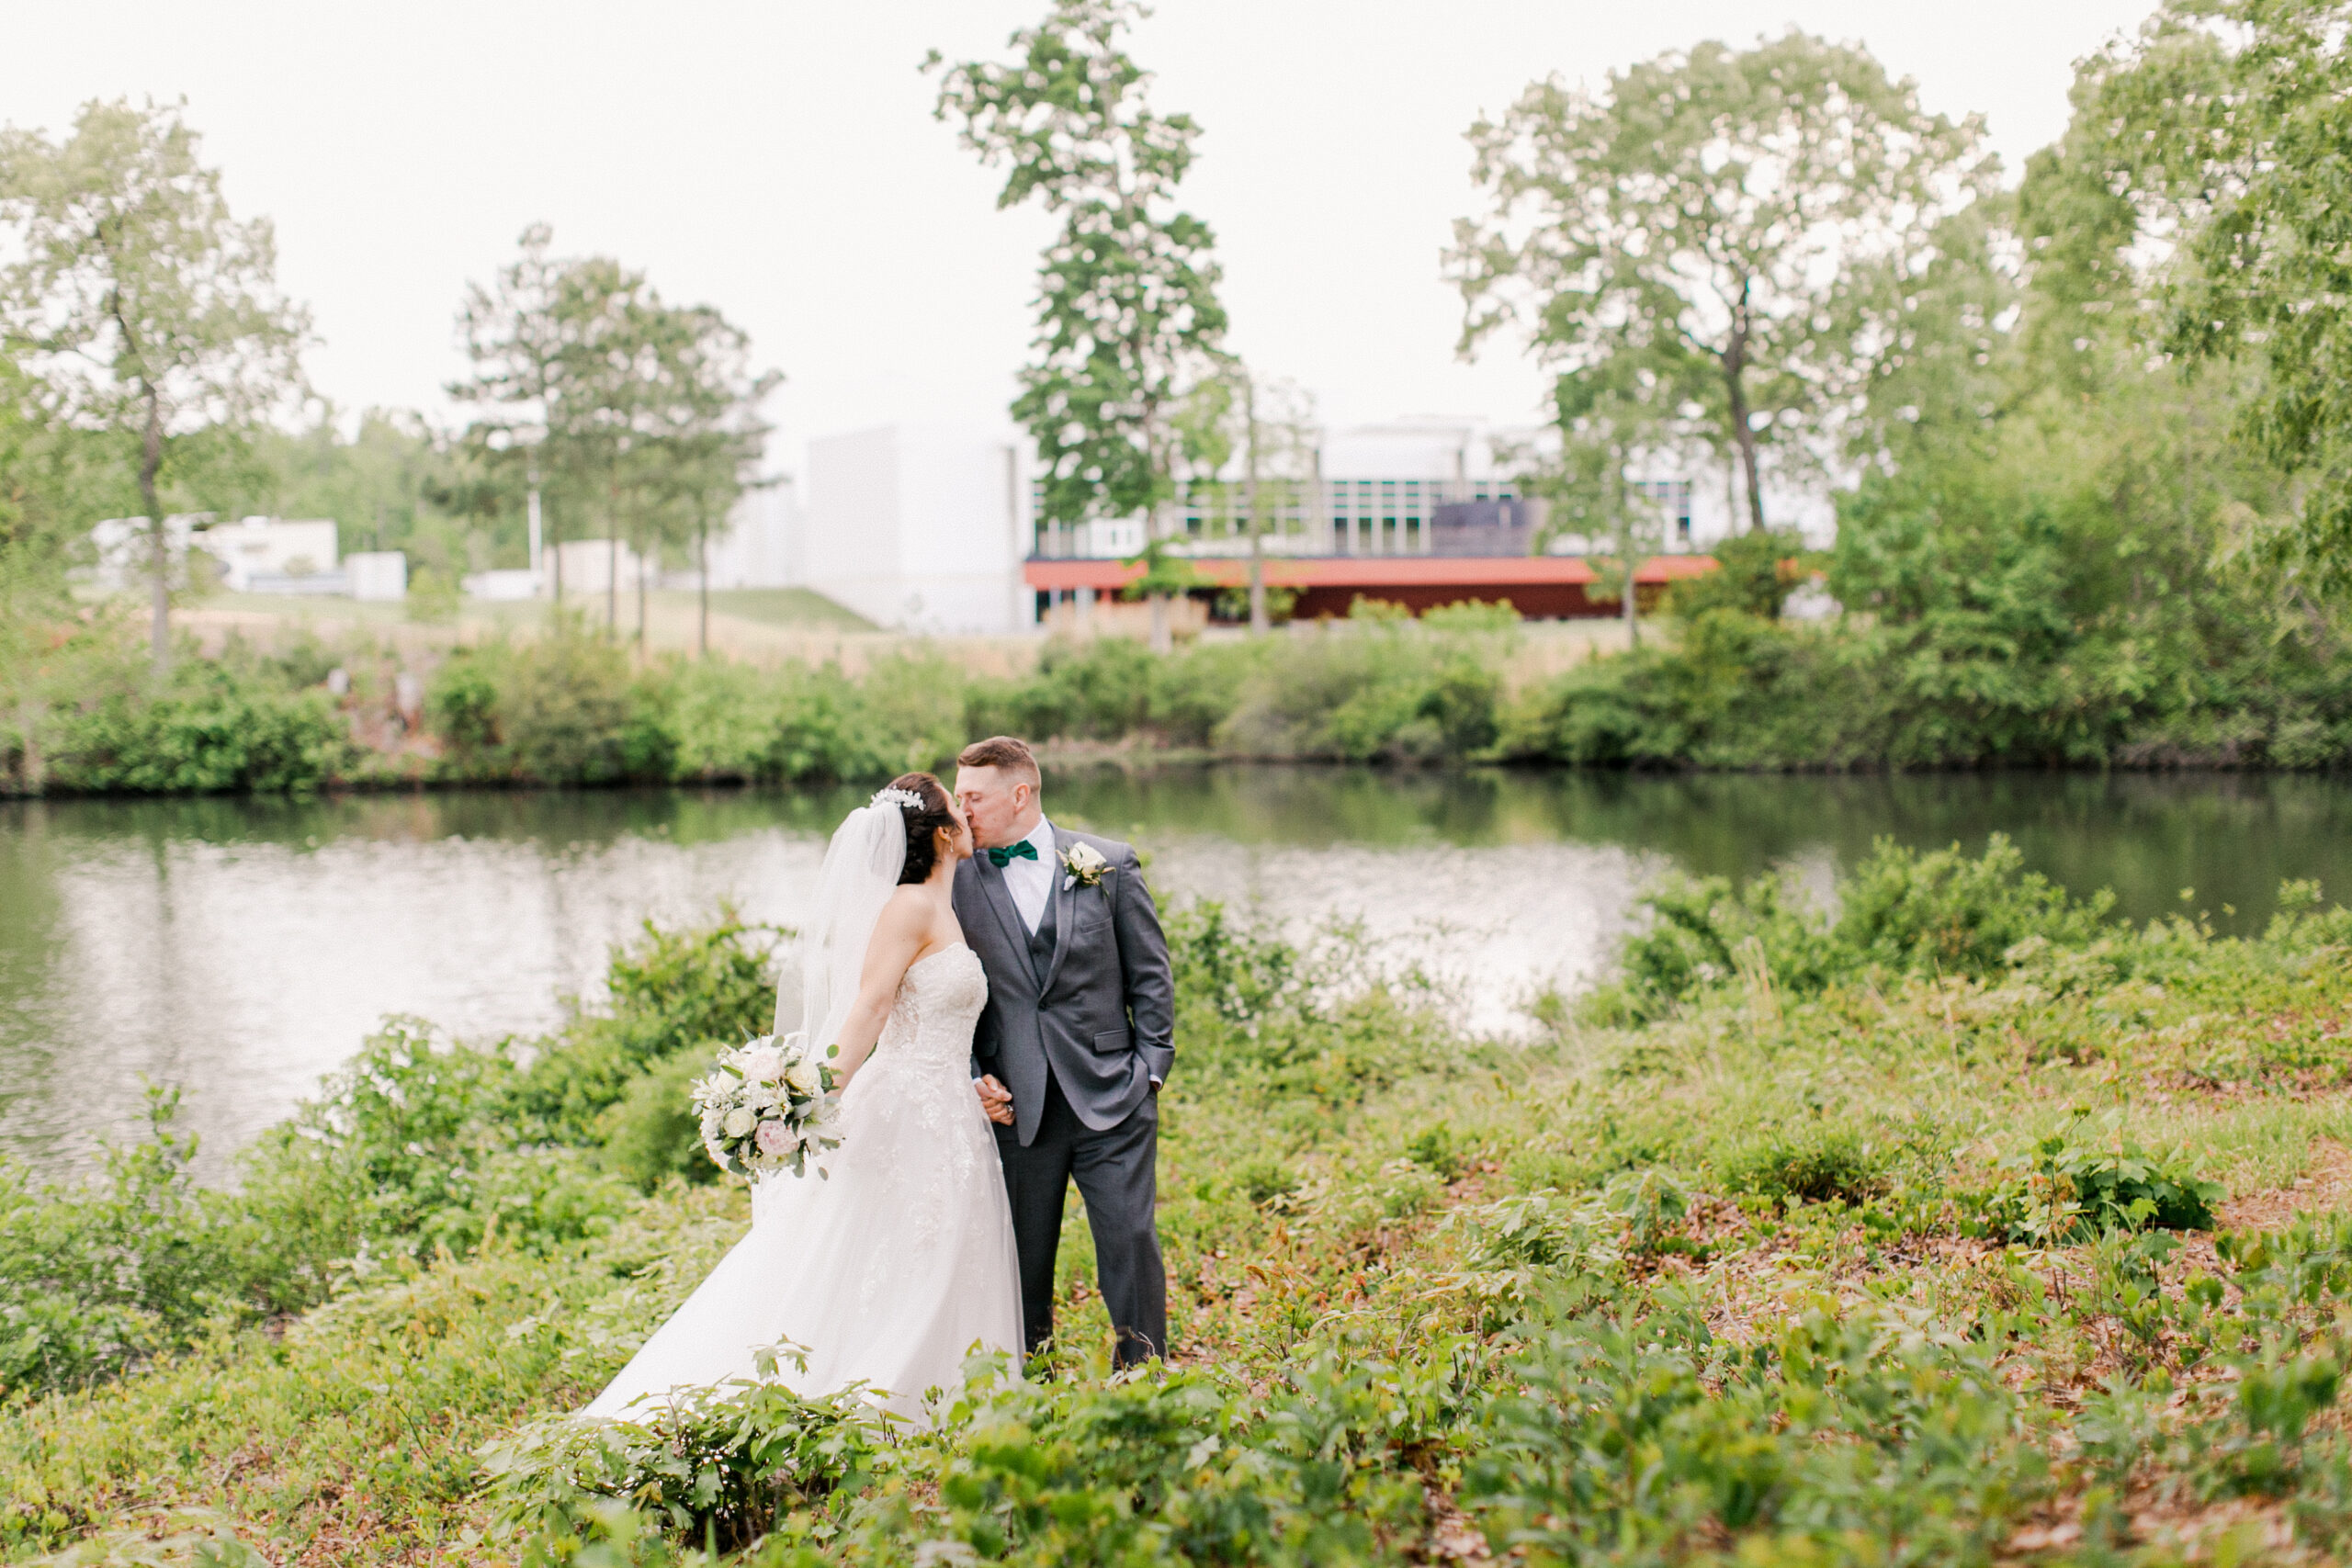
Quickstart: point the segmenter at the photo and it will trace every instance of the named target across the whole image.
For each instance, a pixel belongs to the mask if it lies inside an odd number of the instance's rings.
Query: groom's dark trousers
[[[1173,1069],[1172,979],[1164,934],[1131,846],[1056,828],[1056,862],[1083,842],[1101,857],[1100,875],[1080,886],[1074,873],[1059,874],[1036,928],[1026,929],[999,870],[980,856],[958,867],[955,890],[956,916],[989,975],[989,998],[976,1029],[973,1073],[996,1075],[1012,1092],[1015,1124],[996,1129],[1018,1253],[1026,1345],[1032,1351],[1052,1336],[1055,1266],[1068,1185],[1077,1182],[1096,1249],[1098,1283],[1114,1332],[1118,1364],[1136,1363],[1167,1351],[1164,1268],[1155,1232],[1158,1084]]]
[[[1127,1365],[1163,1353],[1167,1343],[1164,1269],[1155,1228],[1157,1096],[1148,1098],[1116,1126],[1100,1133],[1087,1128],[1073,1112],[1057,1080],[1049,1080],[1035,1141],[1023,1147],[1013,1128],[996,1128],[1016,1237],[1027,1348],[1033,1350],[1052,1337],[1056,1264],[1068,1186],[1076,1179],[1096,1247],[1098,1282],[1109,1318],[1119,1330],[1116,1361]]]

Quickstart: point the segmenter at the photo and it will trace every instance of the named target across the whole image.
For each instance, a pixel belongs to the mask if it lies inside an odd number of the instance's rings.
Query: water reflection
[[[223,1149],[284,1113],[387,1012],[412,1012],[475,1036],[538,1031],[558,1018],[558,994],[593,986],[608,949],[644,919],[694,919],[727,898],[753,919],[789,925],[803,917],[826,830],[864,790],[446,795],[318,801],[23,802],[0,809],[0,1144],[49,1166],[74,1164],[95,1135],[135,1122],[143,1077],[186,1087],[190,1122]],[[2316,875],[2338,891],[2352,886],[2352,787],[2316,778],[1996,775],[1911,778],[1675,777],[1224,768],[1134,776],[1103,770],[1053,778],[1048,803],[1059,815],[1141,842],[1168,892],[1242,901],[1301,930],[1334,917],[1361,920],[1391,962],[1413,961],[1453,979],[1476,1023],[1501,1027],[1538,985],[1577,983],[1601,964],[1642,881],[1668,865],[1736,876],[1791,863],[1819,886],[1882,835],[1925,846],[2010,832],[2034,864],[2078,890],[2109,886],[2134,919],[2192,905],[2239,929],[2267,917],[2281,878]]]

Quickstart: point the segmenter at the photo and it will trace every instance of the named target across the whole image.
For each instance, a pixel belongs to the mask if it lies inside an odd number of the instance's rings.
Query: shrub
[[[174,1129],[177,1093],[150,1089],[148,1107],[152,1137],[141,1144],[106,1148],[96,1183],[35,1187],[15,1168],[0,1167],[0,1397],[90,1382],[187,1339],[211,1313],[242,1293],[221,1202],[193,1185],[187,1171],[197,1143]]]
[[[58,788],[74,791],[171,794],[231,792],[301,793],[320,788],[345,773],[356,757],[345,726],[322,690],[289,691],[224,664],[191,660],[175,666],[169,684],[159,693],[120,692],[54,716],[48,761],[49,781]]]
[[[1813,1124],[1790,1132],[1773,1133],[1736,1151],[1723,1163],[1719,1173],[1726,1190],[1780,1200],[1822,1202],[1838,1199],[1857,1207],[1891,1190],[1892,1151],[1848,1128]]]
[[[557,1141],[577,1144],[591,1141],[601,1114],[623,1099],[648,1066],[694,1047],[707,1053],[767,1032],[773,1023],[777,983],[769,954],[775,931],[745,923],[729,910],[711,927],[672,931],[646,921],[637,944],[613,952],[606,971],[607,1009],[594,1012],[575,1005],[561,1034],[514,1077],[506,1102],[525,1124]]]
[[[692,1085],[713,1068],[710,1052],[688,1046],[629,1079],[620,1099],[597,1120],[602,1165],[648,1192],[672,1176],[697,1183],[716,1181],[721,1172],[702,1146],[699,1121],[688,1102]]]
[[[2150,1153],[2120,1132],[2120,1112],[2101,1119],[2106,1140],[2093,1143],[2079,1136],[2089,1111],[2078,1111],[2060,1130],[2039,1141],[2029,1154],[2007,1162],[2018,1176],[1975,1202],[1985,1224],[2007,1240],[2044,1246],[2082,1242],[2109,1232],[2146,1230],[2210,1230],[2215,1222],[2212,1206],[2226,1195],[2221,1185],[2201,1179],[2178,1159]]]
[[[500,741],[497,721],[499,693],[493,670],[495,656],[479,648],[460,649],[440,663],[427,687],[424,712],[427,728],[458,754],[474,758],[487,758]]]
[[[550,784],[611,783],[624,776],[626,755],[624,731],[631,716],[628,671],[624,655],[617,646],[573,627],[513,650],[500,681],[499,728],[514,767],[526,777]]]
[[[2001,972],[2008,951],[2032,937],[2069,947],[2089,942],[2102,928],[2114,897],[2104,890],[2079,901],[2040,874],[2023,871],[2023,856],[2005,835],[1995,833],[1982,857],[1970,858],[1957,846],[1922,853],[1881,839],[1871,854],[1840,886],[1842,909],[1837,929],[1838,943],[1856,960],[1903,973],[1984,976]]]
[[[482,1451],[496,1529],[504,1534],[581,1539],[590,1536],[605,1508],[623,1504],[690,1541],[733,1552],[749,1546],[789,1513],[820,1506],[838,1490],[853,1494],[879,1454],[887,1432],[854,1388],[805,1399],[772,1380],[773,1357],[763,1353],[760,1381],[676,1393],[639,1418],[590,1423],[567,1416],[534,1423]]]
[[[1641,897],[1651,922],[1623,941],[1617,981],[1592,993],[1581,1006],[1588,1019],[1647,1019],[1712,990],[1737,984],[1802,996],[1818,993],[1838,979],[1863,979],[1873,972],[1897,976],[1956,975],[1978,977],[2005,973],[2011,960],[2042,946],[2082,947],[2105,930],[2113,896],[2104,891],[2081,900],[2022,866],[2022,856],[2004,835],[1994,834],[1983,857],[1970,858],[1957,847],[1921,854],[1883,838],[1840,886],[1837,918],[1805,905],[1784,874],[1766,874],[1736,889],[1727,879],[1669,876]]]

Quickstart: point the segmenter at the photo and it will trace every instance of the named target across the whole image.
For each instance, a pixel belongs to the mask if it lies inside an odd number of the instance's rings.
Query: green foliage
[[[699,1120],[689,1102],[692,1086],[712,1070],[713,1052],[690,1046],[651,1064],[645,1071],[628,1080],[624,1092],[599,1118],[603,1165],[648,1192],[671,1178],[703,1183],[718,1181],[721,1172],[702,1146]]]
[[[854,1491],[876,1462],[888,1430],[854,1388],[817,1399],[803,1399],[772,1380],[681,1393],[639,1418],[590,1423],[563,1418],[536,1422],[488,1447],[481,1457],[492,1497],[492,1528],[503,1535],[530,1535],[548,1549],[567,1539],[576,1547],[599,1530],[603,1509],[620,1504],[688,1540],[736,1551],[768,1534],[784,1517],[821,1505],[837,1490]],[[763,1373],[772,1372],[775,1356],[763,1359]]]
[[[624,776],[628,757],[627,730],[632,715],[629,670],[618,647],[575,628],[555,637],[516,648],[500,689],[499,729],[513,766],[524,775],[552,784],[611,783]]]
[[[2184,1168],[2178,1160],[2151,1154],[2120,1131],[2121,1117],[2112,1113],[2104,1120],[2105,1139],[2093,1142],[2079,1135],[2089,1112],[2078,1111],[2058,1131],[2039,1141],[2030,1152],[2009,1162],[2018,1176],[1981,1201],[1984,1222],[2009,1240],[2042,1245],[2082,1241],[2109,1231],[2212,1229],[2213,1205],[2226,1196],[2223,1188]]]
[[[1121,46],[1138,9],[1127,0],[1056,0],[1043,23],[1013,33],[1014,62],[944,62],[934,51],[924,68],[942,73],[935,116],[957,122],[959,141],[988,163],[1010,165],[999,205],[1010,208],[1034,197],[1062,224],[1041,261],[1035,361],[1023,368],[1012,412],[1036,440],[1044,520],[1064,524],[1151,512],[1172,494],[1178,404],[1192,382],[1210,372],[1227,327],[1210,228],[1172,205],[1201,128],[1186,114],[1159,114],[1146,99],[1150,77]]]
[[[1801,565],[1806,553],[1803,538],[1792,530],[1749,530],[1715,542],[1707,550],[1718,564],[1718,570],[1676,581],[1667,592],[1665,608],[1686,622],[1713,610],[1729,610],[1768,620],[1777,619],[1791,592],[1801,579]]]
[[[115,689],[51,711],[44,726],[51,788],[94,793],[303,793],[320,788],[347,773],[357,754],[344,723],[322,689],[288,686],[267,673],[241,670],[227,661],[183,660],[159,690],[122,671]]]
[[[0,132],[0,218],[12,227],[10,262],[0,273],[0,302],[11,323],[12,346],[37,376],[38,400],[49,423],[111,437],[92,451],[135,482],[142,518],[163,520],[164,495],[185,488],[212,491],[252,432],[303,389],[298,354],[310,331],[307,313],[280,296],[275,279],[275,236],[267,220],[233,220],[222,193],[220,171],[200,162],[198,138],[176,106],[86,101],[62,143],[23,129]],[[159,669],[169,660],[167,551],[153,551],[152,656]]]
[[[2101,932],[2113,897],[2104,892],[2080,901],[2022,864],[2022,855],[2005,836],[1995,834],[1982,857],[1968,857],[1958,846],[1923,853],[1883,839],[1842,886],[1836,917],[1810,906],[1784,874],[1769,873],[1735,890],[1728,879],[1671,877],[1642,896],[1651,924],[1625,940],[1620,952],[1620,979],[1588,1000],[1589,1013],[1648,1018],[1712,991],[1736,986],[1767,1005],[1775,992],[1802,996],[1873,975],[1989,976],[2052,943],[2083,946]]]
[[[0,1397],[25,1390],[81,1384],[114,1373],[192,1333],[223,1295],[236,1292],[232,1248],[222,1247],[223,1206],[190,1183],[187,1172],[196,1142],[172,1127],[178,1095],[150,1089],[151,1140],[105,1150],[100,1179],[87,1190],[33,1186],[14,1168],[0,1170]]]
[[[1698,443],[1743,468],[1749,525],[1766,528],[1759,448],[1803,468],[1881,372],[1901,365],[1927,293],[1910,269],[1931,245],[1958,250],[1963,231],[1946,216],[1991,192],[1996,164],[1983,148],[1981,123],[1926,113],[1910,81],[1894,81],[1866,51],[1791,31],[1739,51],[1711,41],[1612,72],[1597,91],[1553,79],[1533,83],[1502,116],[1473,124],[1474,179],[1489,200],[1479,218],[1457,221],[1450,268],[1464,296],[1465,350],[1510,321],[1524,322],[1535,352],[1572,381],[1604,386],[1631,418],[1609,418],[1611,473],[1588,475],[1587,493],[1621,483],[1626,461]],[[1563,398],[1562,424],[1573,448],[1580,434],[1574,392]]]
[[[1776,1130],[1736,1151],[1724,1162],[1718,1174],[1726,1189],[1786,1201],[1824,1202],[1838,1200],[1856,1208],[1890,1191],[1894,1152],[1888,1145],[1845,1125],[1808,1123]]]
[[[1464,1493],[1482,1513],[1492,1546],[1543,1563],[1652,1561],[1687,1537],[1735,1539],[1752,1562],[1834,1562],[1857,1540],[1901,1540],[1928,1555],[1963,1562],[1987,1556],[2049,1486],[2048,1462],[2033,1438],[2034,1407],[2004,1383],[1984,1348],[1913,1332],[1898,1314],[1863,1309],[1843,1319],[1808,1312],[1742,1356],[1726,1356],[1700,1321],[1663,1313],[1640,1327],[1588,1318],[1545,1332],[1513,1372],[1523,1392],[1500,1399],[1484,1448],[1466,1468]]]
[[[175,1095],[157,1093],[150,1140],[108,1151],[96,1185],[36,1188],[16,1168],[0,1165],[0,1393],[82,1383],[195,1340],[213,1328],[311,1305],[393,1263],[485,1251],[540,1256],[610,1232],[642,1186],[691,1167],[658,1111],[684,1100],[653,1100],[647,1083],[765,1027],[775,1007],[765,931],[728,917],[703,931],[666,931],[649,926],[639,942],[612,955],[605,1008],[576,1010],[560,1033],[524,1051],[444,1041],[418,1020],[391,1019],[311,1102],[243,1154],[235,1194],[198,1188],[187,1174],[195,1143],[172,1130]]]
[[[1469,605],[1414,621],[1373,602],[1359,599],[1348,623],[1284,649],[1283,659],[1261,661],[1240,685],[1236,705],[1216,733],[1225,749],[1247,755],[1349,760],[1423,761],[1479,755],[1497,739],[1501,682],[1497,665],[1517,621],[1497,606]]]
[[[265,1149],[232,1195],[162,1179],[178,1156],[96,1187],[0,1201],[0,1287],[46,1302],[91,1359],[35,1369],[0,1412],[0,1544],[16,1556],[70,1550],[91,1563],[246,1551],[391,1563],[449,1549],[525,1563],[704,1563],[707,1543],[748,1564],[928,1568],[951,1561],[1406,1564],[1489,1548],[1532,1562],[1983,1561],[2021,1555],[2052,1518],[2128,1546],[2112,1496],[2157,1497],[2198,1529],[2223,1529],[2255,1498],[2318,1556],[2352,1526],[2337,1407],[2352,1296],[2352,1223],[2331,1212],[2188,1246],[2163,1227],[2217,1203],[2207,1164],[2248,1189],[2282,1189],[2337,1129],[2330,1085],[2352,1067],[2335,1033],[2352,1003],[2352,922],[2303,888],[2264,936],[2225,940],[2186,919],[2131,931],[1971,881],[1967,863],[1925,877],[1927,916],[1878,922],[1917,973],[1835,942],[1811,992],[1738,973],[1631,1031],[1560,1027],[1529,1047],[1468,1041],[1444,1024],[1442,998],[1377,974],[1345,940],[1295,950],[1211,907],[1172,911],[1181,1066],[1163,1095],[1160,1232],[1182,1365],[1120,1374],[1081,1257],[1057,1285],[1064,1343],[1014,1382],[992,1364],[938,1402],[936,1426],[882,1437],[853,1400],[800,1400],[775,1385],[616,1427],[563,1423],[741,1235],[741,1191],[660,1179],[647,1197],[612,1179],[625,1119],[705,1034],[765,998],[759,942],[671,932],[616,954],[609,1001],[527,1052],[459,1051],[413,1027],[388,1035],[291,1141],[314,1153],[300,1168]],[[1980,930],[2017,908],[2037,933],[1980,976],[1951,974],[1910,931]],[[346,1215],[342,1250],[300,1238],[311,1213]],[[2046,1223],[2004,1230],[2007,1193],[2040,1195]],[[520,1081],[568,1054],[539,1083],[573,1087],[524,1111]],[[2050,1121],[2051,1100],[2107,1105],[2100,1121]],[[156,1493],[207,1499],[217,1513],[161,1516]],[[267,1290],[298,1315],[251,1325]],[[526,1204],[511,1160],[541,1173]],[[324,1288],[287,1262],[322,1259]]]

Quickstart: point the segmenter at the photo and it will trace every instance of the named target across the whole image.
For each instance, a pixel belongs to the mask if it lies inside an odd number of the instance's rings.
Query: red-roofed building
[[[1296,619],[1347,615],[1358,597],[1396,604],[1417,614],[1448,604],[1508,601],[1527,618],[1546,619],[1606,615],[1620,613],[1619,596],[1585,560],[1571,556],[1381,556],[1267,557],[1264,569],[1267,584],[1295,593],[1292,613]],[[1107,596],[1141,574],[1141,569],[1117,559],[1031,558],[1023,566],[1024,580],[1039,595],[1041,611],[1086,591]],[[1645,560],[1635,575],[1645,604],[1675,581],[1712,571],[1717,563],[1708,556],[1663,556]],[[1195,572],[1213,586],[1195,592],[1212,595],[1247,584],[1248,561],[1231,556],[1193,559]]]

